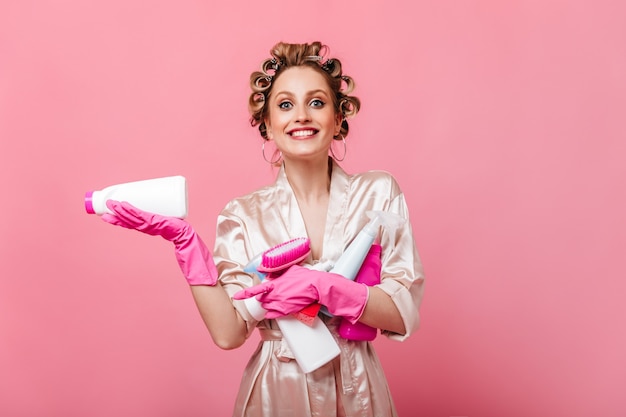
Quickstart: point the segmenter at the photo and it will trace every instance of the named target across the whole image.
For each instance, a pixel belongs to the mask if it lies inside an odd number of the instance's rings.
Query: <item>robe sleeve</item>
[[[420,316],[419,311],[424,289],[424,276],[422,264],[415,243],[405,199],[394,180],[394,187],[397,192],[390,201],[388,210],[401,216],[406,219],[405,224],[394,231],[384,231],[381,235],[381,246],[388,249],[383,251],[382,262],[381,283],[376,285],[390,296],[402,317],[406,331],[405,334],[399,334],[384,330],[382,334],[394,340],[401,341],[405,340],[418,329]]]
[[[250,287],[260,282],[256,275],[247,273],[243,269],[252,257],[248,252],[250,244],[244,221],[230,209],[233,205],[229,205],[219,215],[217,221],[214,259],[219,275],[220,283],[231,298],[234,307],[242,317],[246,323],[247,330],[246,337],[250,336],[258,323],[250,314],[242,300],[232,300],[232,296],[241,289]]]

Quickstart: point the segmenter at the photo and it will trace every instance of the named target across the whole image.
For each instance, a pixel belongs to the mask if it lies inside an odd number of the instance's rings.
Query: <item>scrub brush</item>
[[[291,266],[298,264],[304,260],[310,253],[310,239],[302,237],[289,240],[273,247],[263,252],[261,262],[257,269],[260,272],[269,273],[268,278],[276,278]],[[320,309],[321,305],[316,302],[306,307],[299,312],[292,315],[309,326],[313,325],[313,322]]]
[[[303,261],[310,254],[310,241],[308,238],[300,237],[279,244],[263,252],[261,262],[257,269],[261,272],[272,273],[283,271],[289,267]]]

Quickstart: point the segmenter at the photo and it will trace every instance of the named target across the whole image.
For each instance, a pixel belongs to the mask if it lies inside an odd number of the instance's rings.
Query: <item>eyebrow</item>
[[[315,89],[317,90],[313,90],[306,92],[306,95],[309,96],[322,94],[325,96],[330,97],[329,93],[326,91],[322,89]],[[281,94],[285,94],[286,95],[291,96],[295,95],[292,92],[283,90],[283,91],[272,92],[277,96]]]

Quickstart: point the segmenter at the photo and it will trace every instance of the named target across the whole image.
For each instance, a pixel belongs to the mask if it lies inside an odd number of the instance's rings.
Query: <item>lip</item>
[[[293,129],[287,132],[287,134],[291,137],[296,139],[309,138],[315,135],[319,132],[319,130],[311,127],[305,127],[301,128]]]

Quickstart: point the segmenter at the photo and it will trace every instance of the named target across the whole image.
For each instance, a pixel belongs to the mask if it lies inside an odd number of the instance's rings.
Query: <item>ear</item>
[[[342,112],[338,112],[336,115],[335,120],[335,128],[334,132],[335,132],[334,136],[338,136],[340,134],[341,130],[341,125],[344,119]]]
[[[273,135],[271,127],[271,124],[270,124],[268,119],[265,119],[264,122],[266,130],[266,135],[269,140],[273,140]]]

